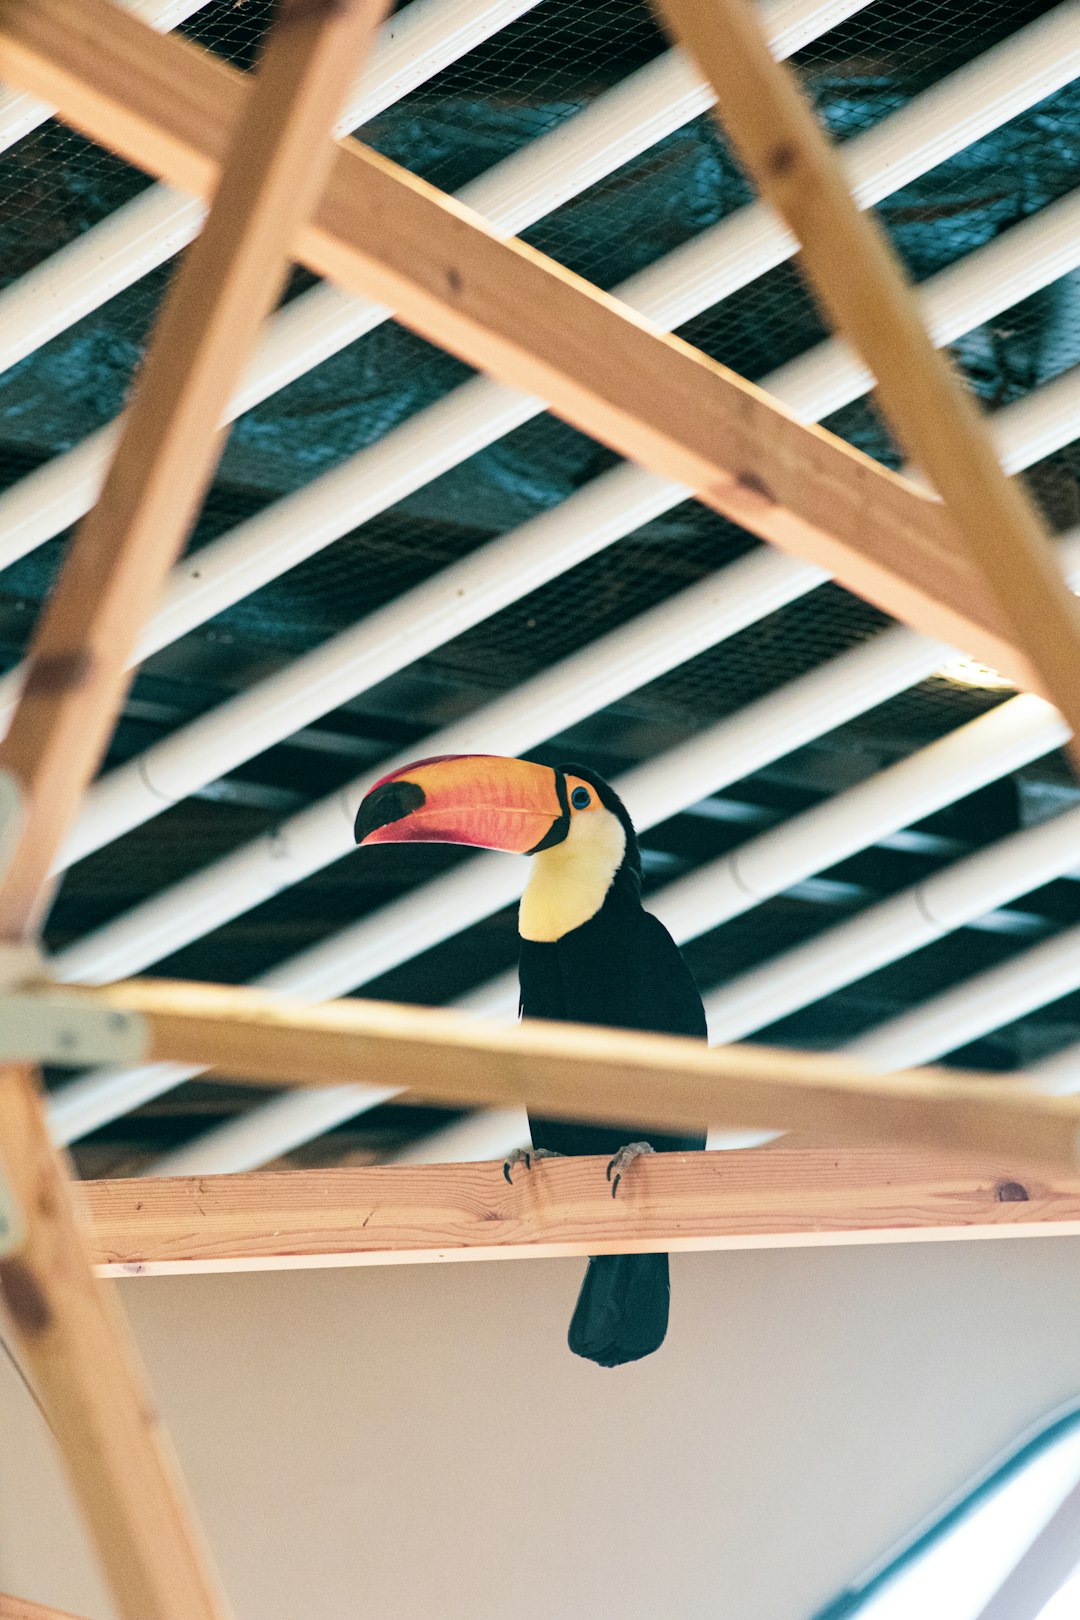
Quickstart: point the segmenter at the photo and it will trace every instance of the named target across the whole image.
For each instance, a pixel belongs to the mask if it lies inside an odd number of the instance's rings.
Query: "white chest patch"
[[[519,932],[522,938],[537,942],[554,942],[586,922],[599,911],[625,853],[626,834],[619,820],[608,810],[601,808],[572,817],[567,838],[561,844],[532,856],[532,871],[519,908]]]

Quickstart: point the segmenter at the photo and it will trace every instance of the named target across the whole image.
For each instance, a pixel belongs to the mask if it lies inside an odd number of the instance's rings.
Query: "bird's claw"
[[[531,1170],[532,1159],[530,1150],[519,1147],[513,1150],[503,1164],[503,1173],[508,1184],[512,1185],[511,1168],[523,1162],[527,1169]]]
[[[511,1169],[519,1164],[524,1163],[526,1169],[531,1171],[534,1161],[564,1156],[554,1151],[541,1148],[518,1148],[513,1150],[503,1164],[503,1173],[508,1184],[513,1185],[511,1173]]]
[[[643,1155],[652,1154],[656,1151],[648,1142],[641,1141],[626,1145],[618,1151],[608,1163],[606,1177],[612,1186],[612,1198],[616,1197],[619,1183],[624,1172],[635,1159]]]

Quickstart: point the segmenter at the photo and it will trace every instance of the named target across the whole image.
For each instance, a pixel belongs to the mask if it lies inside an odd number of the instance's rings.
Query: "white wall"
[[[800,1620],[1043,1410],[1080,1392],[1080,1239],[1043,1239],[679,1256],[674,1263],[673,1329],[660,1356],[608,1373],[570,1357],[563,1340],[581,1266],[577,1261],[511,1262],[126,1282],[122,1291],[240,1620],[696,1620]],[[110,1614],[92,1575],[36,1414],[10,1374],[0,1366],[0,1587],[101,1620]]]

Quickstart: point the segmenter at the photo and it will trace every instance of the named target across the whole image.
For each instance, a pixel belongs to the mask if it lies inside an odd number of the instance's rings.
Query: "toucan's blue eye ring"
[[[570,797],[572,806],[577,809],[582,809],[588,806],[592,800],[589,791],[583,787],[576,787],[572,792]]]

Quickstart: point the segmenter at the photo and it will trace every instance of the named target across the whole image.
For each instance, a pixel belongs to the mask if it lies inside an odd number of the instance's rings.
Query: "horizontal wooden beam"
[[[888,1149],[779,1148],[749,1151],[660,1155],[637,1161],[613,1200],[602,1157],[543,1161],[530,1172],[520,1166],[508,1186],[498,1163],[356,1168],[217,1176],[87,1182],[81,1189],[90,1218],[95,1259],[101,1271],[116,1276],[564,1256],[617,1252],[713,1250],[1080,1233],[1080,1177],[1029,1176],[1013,1158],[942,1158]]]
[[[938,502],[824,430],[802,425],[766,394],[519,242],[505,242],[469,210],[354,141],[341,144],[321,207],[297,240],[296,253],[319,273],[392,307],[404,323],[483,370],[544,399],[574,425],[656,472],[693,488],[706,503],[752,532],[826,569],[855,591],[932,636],[948,640],[1030,688],[1034,679],[977,572],[957,549],[952,524]],[[176,36],[161,36],[105,0],[7,0],[0,13],[0,76],[50,101],[75,126],[183,190],[210,196],[243,92],[242,74]]]
[[[904,1143],[1007,1154],[1017,1162],[1076,1167],[1080,1099],[1036,1095],[1000,1077],[927,1069],[880,1076],[841,1058],[744,1045],[715,1048],[680,1038],[536,1020],[508,1027],[476,1021],[453,1011],[354,999],[314,1006],[284,1002],[249,988],[139,980],[105,987],[32,990],[36,1008],[24,1027],[64,1009],[91,1005],[136,1018],[140,1060],[177,1062],[218,1070],[220,1075],[276,1085],[376,1084],[414,1090],[421,1097],[447,1103],[524,1104],[554,1117],[637,1122],[654,1128],[695,1129],[704,1124],[801,1130],[823,1139]]]

